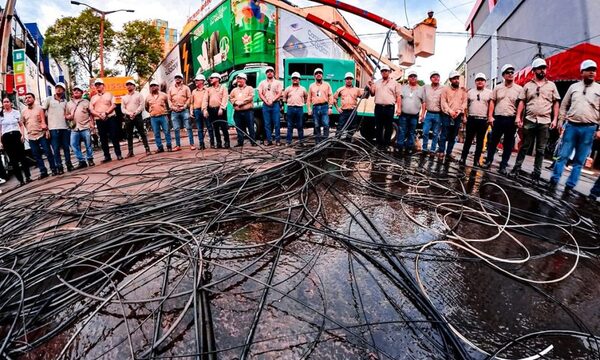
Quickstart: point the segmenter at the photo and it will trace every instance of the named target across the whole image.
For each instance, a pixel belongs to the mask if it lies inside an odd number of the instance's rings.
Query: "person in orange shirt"
[[[96,88],[97,94],[92,97],[90,101],[90,111],[94,118],[98,131],[105,159],[100,162],[105,163],[112,161],[110,153],[109,138],[112,143],[114,152],[118,160],[123,160],[118,137],[119,121],[116,116],[115,110],[116,106],[114,96],[105,90],[104,80],[97,78],[94,83]]]
[[[190,104],[190,110],[191,116],[195,119],[197,127],[199,144],[198,148],[201,150],[205,150],[204,135],[204,126],[207,129],[211,148],[214,148],[214,134],[212,125],[204,115],[202,110],[204,97],[207,90],[205,85],[206,79],[203,74],[198,74],[195,79],[195,88],[192,92],[192,98]],[[192,141],[191,145],[193,145]]]
[[[32,153],[36,161],[37,166],[40,172],[40,180],[49,176],[41,154],[47,157],[53,175],[57,175],[57,167],[48,141],[50,134],[46,121],[44,109],[35,103],[35,95],[29,92],[25,97],[25,102],[27,106],[22,112],[23,123],[28,133],[28,138]]]
[[[460,87],[460,74],[456,71],[452,71],[449,75],[450,85],[444,88],[441,95],[440,102],[441,109],[443,113],[442,126],[437,152],[440,159],[446,157],[446,160],[453,160],[452,152],[455,144],[457,135],[462,121],[466,121],[467,93],[465,89]]]
[[[312,113],[314,124],[314,132],[316,145],[323,139],[327,139],[329,135],[329,117],[332,113],[333,99],[333,95],[331,87],[329,84],[323,81],[323,70],[319,68],[314,70],[315,82],[310,85],[308,91],[307,109],[309,117]],[[323,136],[321,136],[321,126],[323,129]]]
[[[303,120],[304,110],[308,96],[306,89],[300,85],[301,76],[297,71],[291,74],[292,84],[285,89],[282,95],[282,99],[287,105],[287,114],[286,112],[287,127],[286,144],[291,146],[294,128],[297,129],[299,143],[302,147],[304,134],[303,131]]]
[[[159,90],[159,83],[153,79],[150,83],[150,94],[146,97],[145,104],[146,110],[150,113],[151,119],[151,124],[153,131],[157,148],[156,154],[157,153],[165,152],[162,144],[160,131],[162,130],[165,136],[165,139],[168,153],[172,151],[171,141],[171,137],[169,129],[167,116],[168,102],[168,96]]]
[[[255,135],[253,109],[254,89],[246,84],[247,79],[247,75],[241,72],[237,77],[237,82],[238,86],[231,91],[229,99],[234,108],[234,120],[236,125],[237,139],[237,144],[233,147],[239,147],[243,146],[244,138],[248,137],[252,146],[256,146]]]
[[[175,146],[172,151],[180,151],[181,149],[180,129],[185,126],[191,146],[190,149],[195,151],[195,147],[193,144],[193,132],[188,109],[191,98],[191,92],[188,86],[183,83],[183,74],[175,74],[175,83],[168,89],[168,97],[169,107],[171,110],[171,117],[175,139]]]
[[[344,129],[348,134],[348,139],[351,139],[356,129],[356,113],[352,118],[352,115],[358,105],[359,100],[364,94],[364,90],[353,86],[354,76],[351,72],[345,73],[345,85],[337,90],[333,96],[333,102],[339,114],[339,118],[337,126],[337,130],[341,139],[343,137],[342,132]],[[347,121],[351,121],[352,122],[346,126]],[[337,104],[340,99],[341,105]]]
[[[211,85],[206,91],[203,102],[202,103],[204,116],[209,119],[209,121],[213,127],[217,145],[216,148],[230,148],[229,132],[228,134],[229,126],[227,120],[227,115],[226,111],[228,99],[228,91],[226,87],[221,84],[221,75],[218,73],[212,73],[209,78]],[[223,144],[221,140],[221,132],[223,135]]]

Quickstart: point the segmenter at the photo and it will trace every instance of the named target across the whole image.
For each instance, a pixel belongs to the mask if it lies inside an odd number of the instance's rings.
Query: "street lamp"
[[[96,12],[101,15],[100,32],[100,37],[99,41],[100,45],[99,49],[100,65],[100,77],[104,77],[104,55],[103,57],[104,49],[104,26],[105,16],[113,13],[120,12],[130,12],[132,13],[136,10],[127,9],[123,9],[108,11],[103,11],[84,3],[77,1],[71,1],[71,4],[85,6]]]

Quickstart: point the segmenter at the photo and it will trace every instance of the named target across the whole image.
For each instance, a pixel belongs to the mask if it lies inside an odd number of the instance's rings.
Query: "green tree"
[[[97,15],[90,9],[86,9],[77,17],[66,17],[58,19],[53,25],[49,27],[45,34],[44,49],[44,53],[48,54],[55,58],[63,61],[69,65],[72,71],[77,72],[84,70],[90,78],[96,77],[96,64],[99,60],[99,50],[100,46],[99,39],[101,17]],[[115,33],[110,22],[105,19],[104,26],[104,45],[105,53],[109,51],[113,45],[115,37]]]
[[[154,69],[162,59],[162,51],[161,38],[159,30],[148,22],[139,20],[135,20],[125,24],[122,31],[117,34],[117,64],[122,65],[125,69],[125,76],[129,76],[135,73],[139,78],[144,79],[151,75]]]

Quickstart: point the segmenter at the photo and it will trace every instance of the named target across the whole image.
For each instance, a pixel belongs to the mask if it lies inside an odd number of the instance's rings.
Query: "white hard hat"
[[[159,81],[153,80],[151,80],[150,85],[151,86],[160,86],[158,82]]]
[[[291,75],[292,80],[294,78],[302,79],[301,78],[301,76],[299,72],[293,72]]]
[[[597,65],[595,61],[589,59],[583,61],[580,66],[580,71],[582,71],[591,68],[597,69]]]
[[[221,80],[221,75],[218,73],[215,72],[211,74],[210,77],[211,78],[219,78],[217,79]]]
[[[475,75],[475,80],[482,79],[486,81],[487,81],[487,78],[485,74],[480,72]]]
[[[506,64],[502,66],[501,70],[501,74],[503,74],[509,69],[513,69],[514,71],[515,67],[511,64]]]
[[[313,73],[315,75],[320,72],[321,73],[323,73],[323,70],[320,68],[316,68]]]
[[[101,78],[97,78],[94,82],[94,85],[100,84],[104,84],[104,82]]]
[[[75,89],[82,91],[82,93],[85,89],[84,86],[80,85],[74,85],[72,89],[75,90],[77,90]]]
[[[459,71],[453,70],[449,73],[449,77],[447,78],[451,79],[455,77],[459,77],[460,75]]]
[[[137,86],[136,82],[132,79],[128,79],[130,80],[127,80],[125,84],[128,85],[126,84],[130,84],[136,86]]]
[[[435,70],[430,73],[430,78],[435,75],[441,76],[439,75],[441,74],[437,71]]]
[[[174,77],[174,78],[178,78],[178,77],[183,79],[183,75],[181,73],[177,73]]]
[[[63,88],[64,89],[66,89],[66,87],[64,83],[63,82],[59,82],[57,83],[56,83],[55,87],[59,87],[59,86]]]
[[[194,80],[197,81],[206,81],[206,79],[204,75],[203,74],[200,74],[196,75],[196,76]]]
[[[244,73],[240,73],[235,77],[237,78],[241,78],[247,80],[247,75]]]
[[[380,67],[380,71],[384,71],[385,70],[390,71],[390,67],[388,65],[384,64],[383,63]]]
[[[541,58],[535,58],[537,59],[533,60],[531,67],[534,69],[541,67],[547,67],[547,64],[545,60]]]
[[[407,74],[407,77],[412,76],[412,75],[417,76],[417,72],[415,70],[411,69],[409,70],[408,70],[406,74]]]
[[[354,76],[352,72],[347,72],[344,77],[344,79],[346,79],[350,78],[354,79]]]
[[[271,66],[267,66],[265,69],[265,73],[269,71],[273,71],[274,73],[274,68]]]

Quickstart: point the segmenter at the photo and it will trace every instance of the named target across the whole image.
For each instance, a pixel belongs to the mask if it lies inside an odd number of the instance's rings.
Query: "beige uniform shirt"
[[[307,104],[312,105],[333,104],[333,94],[330,84],[323,81],[321,84],[313,83],[309,86]]]
[[[72,115],[75,123],[75,130],[82,130],[89,129],[91,124],[91,114],[89,110],[90,103],[87,99],[81,99],[77,100],[73,99],[67,103],[67,112]]]
[[[382,105],[396,105],[396,99],[401,96],[401,89],[400,84],[393,80],[388,78],[385,82],[383,79],[381,79],[375,82],[374,87],[375,91],[374,98],[375,104]]]
[[[556,101],[560,100],[560,96],[554,82],[546,80],[539,88],[535,81],[531,80],[524,85],[519,97],[520,100],[524,101],[526,110],[525,119],[541,124],[551,124],[551,115],[553,104]]]
[[[291,85],[287,87],[284,91],[282,96],[284,101],[289,106],[303,106],[306,104],[308,97],[308,93],[304,87],[300,85],[296,86]]]
[[[166,93],[160,91],[156,94],[150,93],[147,97],[145,103],[145,107],[152,117],[156,117],[168,114],[167,113],[168,97]]]
[[[132,95],[128,94],[122,97],[122,110],[123,114],[130,117],[134,117],[142,113],[145,105],[143,97],[139,92],[135,91]]]
[[[174,84],[169,88],[168,93],[168,103],[170,108],[174,111],[181,111],[186,109],[189,107],[189,103],[191,99],[191,92],[188,86],[184,84],[178,86]]]
[[[586,86],[583,80],[571,85],[568,90],[561,105],[559,113],[559,119],[560,125],[565,121],[577,123],[592,124],[600,125],[600,84],[595,82]]]
[[[350,86],[351,87],[345,86],[338,89],[333,96],[334,103],[336,104],[341,97],[341,110],[352,110],[356,108],[358,104],[358,99],[363,96],[364,90],[356,87]]]
[[[441,96],[442,90],[443,92],[444,87],[439,85],[435,88],[430,85],[425,85],[423,89],[425,97],[426,109],[430,112],[434,112],[439,113],[441,110],[440,102]]]
[[[233,106],[234,106],[234,110],[242,111],[249,110],[253,108],[254,93],[254,88],[247,85],[242,88],[238,86],[232,90],[229,99]]]
[[[407,84],[401,87],[402,101],[402,112],[409,115],[418,115],[422,109],[422,105],[424,101],[424,95],[422,87],[418,85],[414,88]]]
[[[197,88],[192,91],[192,95],[191,106],[192,109],[202,109],[203,107],[203,102],[206,91],[206,90],[205,86],[201,89]]]
[[[469,90],[467,94],[468,104],[468,116],[479,117],[484,117],[487,119],[488,115],[489,105],[492,95],[492,91],[487,88],[480,90],[474,88]]]
[[[496,87],[493,91],[491,100],[495,102],[494,115],[499,116],[503,116],[512,117],[516,115],[517,107],[517,102],[522,89],[520,85],[513,83],[508,88],[505,84],[501,84]]]
[[[46,110],[48,128],[51,130],[68,129],[67,123],[65,118],[65,114],[67,102],[65,99],[61,99],[57,100],[54,96],[50,96],[45,99],[42,105],[42,109]]]
[[[450,85],[445,87],[442,92],[440,100],[441,108],[444,113],[448,115],[453,111],[455,111],[460,114],[464,113],[467,107],[467,91],[463,88],[459,87],[455,89]]]
[[[207,108],[220,108],[225,110],[227,106],[228,96],[228,91],[226,87],[220,84],[216,89],[213,85],[206,90],[204,97],[203,104],[203,110],[207,110]]]
[[[259,84],[258,89],[259,93],[267,100],[272,103],[278,101],[281,94],[283,90],[283,86],[281,82],[275,79],[270,81],[268,80],[264,80]],[[279,96],[275,95],[279,94]]]
[[[90,101],[91,106],[90,107],[94,111],[98,113],[102,113],[107,111],[116,102],[112,94],[108,92],[104,92],[103,95],[97,94],[92,97]],[[113,110],[107,117],[111,117],[116,115],[115,110]],[[100,118],[94,117],[98,120]]]
[[[29,140],[37,140],[45,135],[45,130],[43,130],[42,123],[43,109],[38,105],[34,105],[31,109],[27,107],[21,112],[23,123],[27,131]]]

